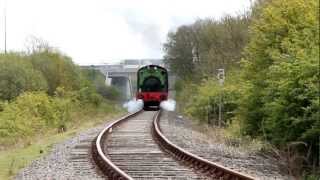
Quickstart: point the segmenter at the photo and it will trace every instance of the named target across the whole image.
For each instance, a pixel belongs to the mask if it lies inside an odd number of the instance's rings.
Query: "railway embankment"
[[[105,123],[122,114],[120,111],[114,114],[107,112],[100,111],[100,112],[95,111],[89,113],[89,108],[83,111],[89,114],[77,114],[77,123],[69,124],[68,129],[63,132],[51,131],[44,132],[40,135],[35,136],[31,138],[26,136],[24,139],[30,142],[26,145],[20,144],[13,145],[9,148],[0,151],[0,179],[10,179],[15,177],[18,179],[38,179],[43,179],[45,173],[50,177],[54,177],[58,178],[59,174],[66,175],[62,172],[68,172],[68,165],[64,162],[67,162],[69,156],[80,155],[79,152],[76,152],[78,148],[85,148],[81,142],[90,137],[87,133],[92,132],[91,128],[94,127],[98,128],[99,123],[103,127]]]
[[[53,144],[72,136],[82,129],[87,129],[99,123],[103,117],[115,115],[121,111],[116,104],[120,97],[118,91],[113,88],[105,84],[105,76],[97,70],[83,68],[73,63],[70,57],[47,45],[45,47],[40,41],[34,44],[40,48],[29,53],[12,51],[7,53],[0,54],[0,179],[8,179],[14,176],[22,168],[30,164],[31,161],[46,154],[51,150]]]
[[[88,120],[88,124],[83,126],[79,129],[72,131],[63,137],[64,138],[58,137],[59,140],[51,143],[50,148],[46,154],[41,156],[34,160],[30,163],[24,168],[20,170],[14,178],[23,180],[28,179],[97,179],[104,179],[104,175],[100,174],[91,161],[91,156],[90,151],[91,143],[98,133],[109,123],[115,118],[120,116],[120,114],[111,116],[97,119]]]
[[[275,158],[260,155],[249,149],[238,148],[233,146],[229,146],[223,143],[214,141],[214,138],[209,138],[207,133],[199,131],[199,127],[189,120],[181,118],[172,112],[165,112],[161,114],[160,123],[160,127],[162,132],[171,142],[188,151],[203,158],[226,167],[232,170],[249,175],[258,179],[291,179],[280,171]],[[122,169],[137,177],[144,176],[148,178],[159,176],[173,178],[181,172],[190,175],[197,177],[199,175],[193,174],[192,168],[175,163],[174,159],[164,152],[160,151],[152,141],[151,132],[151,118],[154,113],[148,112],[131,119],[110,132],[111,136],[107,140],[108,144],[107,149],[112,161]],[[54,145],[50,153],[34,161],[28,166],[19,172],[15,179],[107,179],[92,160],[91,150],[92,140],[112,121],[108,121],[97,126],[81,132],[72,137]],[[161,154],[160,162],[158,156],[150,156],[150,153],[157,151],[157,155]],[[149,153],[141,154],[133,152],[143,150]],[[132,160],[129,161],[121,155],[128,155]],[[130,150],[126,149],[121,142],[127,146],[134,147]],[[140,136],[130,136],[130,133],[136,134]],[[146,164],[141,167],[140,161]],[[178,173],[172,173],[175,169]],[[132,128],[137,129],[132,132]],[[157,167],[157,163],[161,165]],[[157,176],[154,172],[158,173]]]
[[[258,179],[292,179],[281,171],[279,161],[270,155],[262,154],[255,148],[248,146],[253,146],[247,144],[245,148],[243,144],[236,145],[225,142],[219,137],[214,137],[216,133],[208,133],[208,131],[204,131],[204,128],[187,118],[180,116],[173,112],[164,112],[160,121],[160,125],[163,132],[166,137],[175,144],[184,149],[203,158],[242,173],[247,174]]]

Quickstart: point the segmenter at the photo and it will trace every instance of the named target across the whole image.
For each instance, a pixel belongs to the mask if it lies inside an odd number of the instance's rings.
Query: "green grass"
[[[12,149],[3,151],[0,152],[0,179],[9,179],[17,173],[19,169],[23,168],[27,165],[33,160],[48,152],[51,148],[53,144],[61,141],[75,134],[75,131],[70,131],[68,132],[62,133],[51,136],[49,135],[45,135],[45,137],[40,139],[36,142],[34,144],[28,145],[30,146],[20,148],[16,147]],[[41,154],[40,151],[44,151]]]
[[[73,123],[69,125],[67,131],[62,133],[58,133],[55,131],[50,131],[45,134],[40,135],[33,137],[29,139],[27,144],[19,144],[9,147],[5,150],[0,150],[0,180],[12,179],[17,173],[20,169],[30,164],[34,160],[48,153],[54,144],[62,141],[77,134],[78,133],[84,130],[102,123],[108,120],[114,119],[124,114],[124,111],[117,111],[112,114],[102,111],[97,111],[92,109],[90,110],[86,110],[86,115],[84,112],[80,112],[74,113],[72,119],[76,120],[78,121],[73,121]]]

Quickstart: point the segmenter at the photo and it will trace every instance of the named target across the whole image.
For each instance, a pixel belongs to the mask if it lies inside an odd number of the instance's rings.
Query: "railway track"
[[[124,117],[110,124],[100,133],[92,144],[92,150],[93,158],[96,163],[109,179],[184,179],[253,179],[253,178],[224,167],[214,163],[188,152],[169,141],[162,133],[159,123],[161,111],[154,112],[150,111],[142,111]]]

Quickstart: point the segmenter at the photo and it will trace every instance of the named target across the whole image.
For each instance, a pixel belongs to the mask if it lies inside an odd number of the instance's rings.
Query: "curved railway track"
[[[100,133],[92,144],[93,159],[105,175],[110,179],[182,179],[244,179],[248,180],[253,178],[204,159],[185,150],[175,145],[163,135],[159,123],[161,111],[154,112],[150,111],[142,111],[124,117],[110,124]]]

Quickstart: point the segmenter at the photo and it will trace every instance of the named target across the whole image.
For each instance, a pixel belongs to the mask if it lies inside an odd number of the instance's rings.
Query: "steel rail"
[[[181,148],[174,144],[164,136],[159,125],[160,116],[161,114],[161,110],[156,113],[156,114],[154,118],[152,129],[154,137],[162,149],[163,149],[174,157],[178,160],[183,162],[186,164],[191,165],[196,169],[213,178],[232,180],[236,179],[239,180],[254,180],[254,178],[244,174],[235,171],[225,167],[213,162],[209,161],[189,152]]]
[[[92,148],[92,152],[93,158],[95,162],[106,176],[109,178],[113,179],[128,180],[133,180],[133,178],[131,177],[119,168],[107,157],[103,151],[103,147],[105,147],[104,141],[108,134],[112,132],[112,128],[116,127],[118,125],[128,119],[140,113],[142,111],[139,111],[125,116],[117,120],[110,124],[104,129],[100,132],[96,139],[93,142]]]
[[[163,150],[171,155],[176,159],[188,165],[190,165],[196,170],[201,172],[209,177],[216,179],[235,180],[253,180],[254,178],[244,174],[235,171],[215,163],[202,158],[183,149],[174,144],[164,136],[159,125],[161,110],[155,114],[153,118],[152,129],[152,134],[156,141]],[[130,114],[119,119],[110,124],[104,129],[101,131],[93,143],[92,150],[93,158],[95,162],[106,176],[111,179],[133,180],[133,178],[123,171],[112,162],[107,156],[103,150],[107,145],[105,144],[105,140],[109,133],[111,133],[113,128],[125,121],[141,112],[141,111],[134,113]]]

